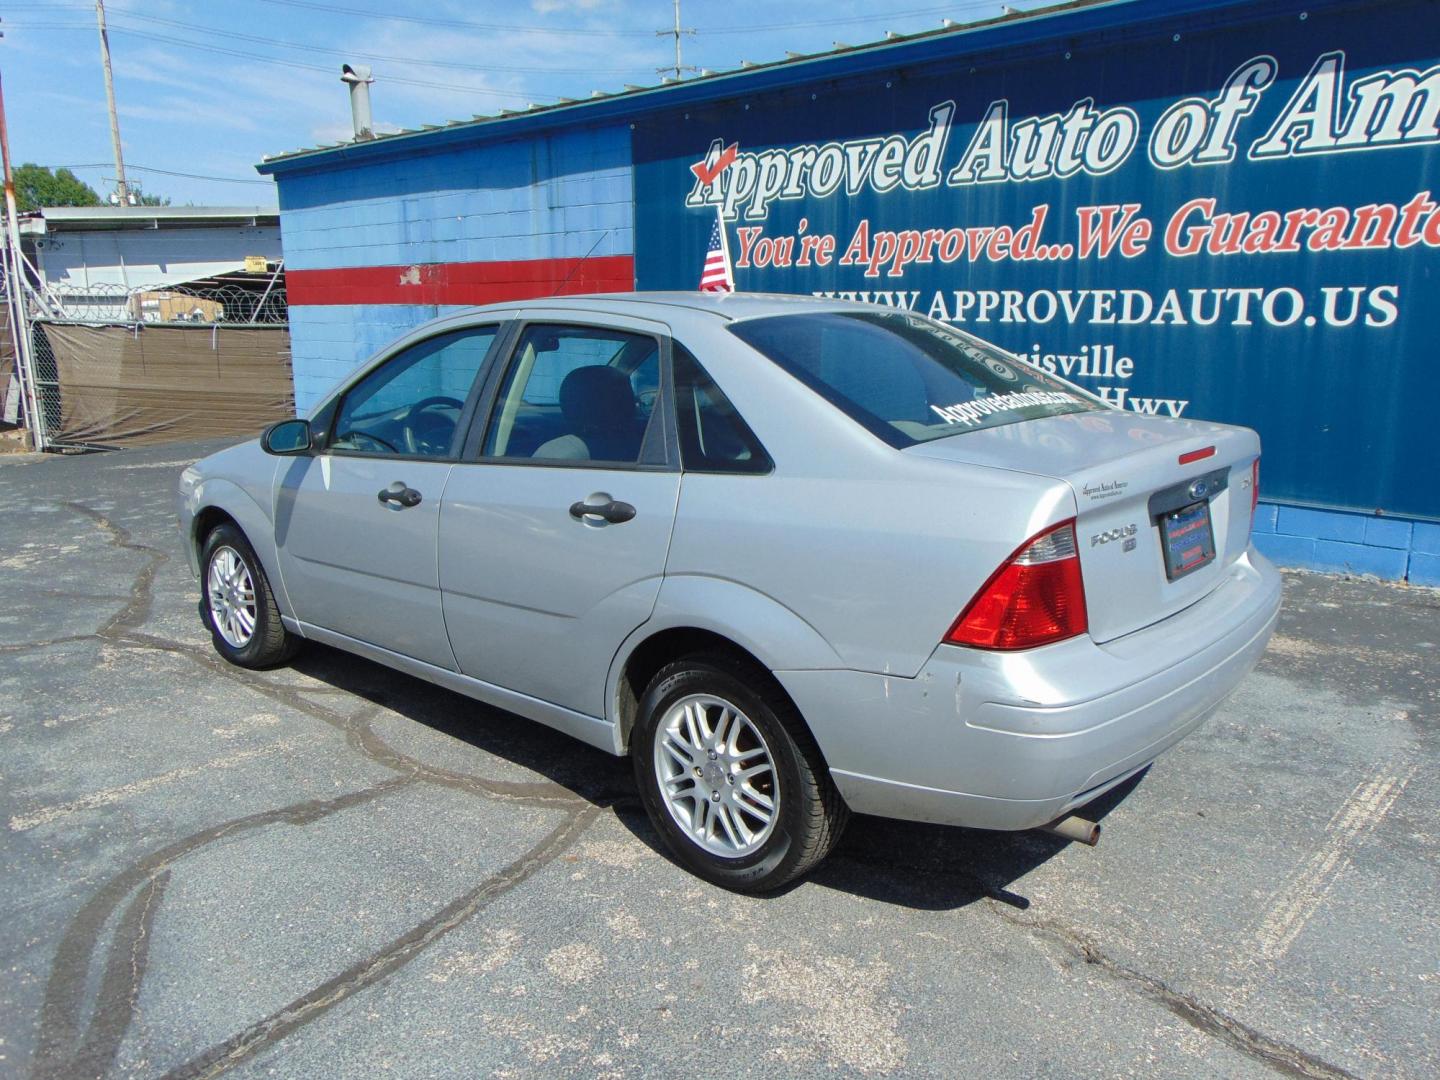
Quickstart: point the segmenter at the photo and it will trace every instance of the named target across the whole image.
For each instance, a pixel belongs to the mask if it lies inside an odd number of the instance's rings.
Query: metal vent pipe
[[[342,68],[341,82],[348,83],[355,141],[369,140],[374,138],[369,87],[374,81],[369,65],[352,66],[346,63]]]

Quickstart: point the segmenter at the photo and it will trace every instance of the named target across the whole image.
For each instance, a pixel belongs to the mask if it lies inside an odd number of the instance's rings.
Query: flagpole
[[[716,205],[717,219],[726,274],[727,283],[731,292],[735,292],[735,284],[733,266],[729,249],[727,232],[722,213],[722,206]]]

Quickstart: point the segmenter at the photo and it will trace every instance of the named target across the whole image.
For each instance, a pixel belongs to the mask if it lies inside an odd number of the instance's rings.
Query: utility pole
[[[31,336],[25,302],[24,262],[20,247],[15,189],[11,168],[2,87],[0,87],[0,158],[3,162],[3,176],[6,223],[5,236],[7,297],[12,336],[16,352],[16,367],[33,449],[45,451],[47,442],[36,389]]]
[[[683,28],[681,24],[680,0],[673,0],[674,16],[674,24],[673,29],[656,31],[656,37],[674,36],[674,66],[655,69],[661,74],[672,71],[674,79],[678,81],[682,76],[682,72],[698,70],[693,66],[684,66],[682,60],[681,35],[689,35],[694,36],[696,32],[694,28]]]
[[[115,194],[121,206],[129,205],[129,191],[125,174],[113,82],[113,77],[104,8],[104,0],[96,0],[96,13],[109,114],[109,118],[116,169],[116,185]]]

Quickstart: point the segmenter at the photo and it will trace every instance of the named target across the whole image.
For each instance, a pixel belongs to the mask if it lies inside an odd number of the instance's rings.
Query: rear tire
[[[630,746],[637,784],[650,819],[678,862],[696,875],[724,888],[744,892],[770,892],[808,873],[830,853],[850,816],[801,717],[769,677],[722,655],[703,655],[672,662],[654,676],[642,699]]]
[[[210,631],[216,651],[231,664],[250,669],[266,669],[291,659],[302,641],[283,626],[273,593],[260,561],[243,533],[235,525],[220,524],[205,537],[200,559],[203,620]]]

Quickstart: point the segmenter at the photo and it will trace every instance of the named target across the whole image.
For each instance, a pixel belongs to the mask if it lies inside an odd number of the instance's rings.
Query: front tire
[[[273,593],[260,561],[243,533],[233,524],[221,524],[207,535],[200,554],[203,619],[212,636],[214,647],[228,662],[250,669],[264,669],[283,663],[297,652],[300,640],[283,627]]]
[[[849,814],[829,775],[816,744],[793,706],[768,676],[720,656],[699,656],[676,661],[657,673],[644,694],[630,745],[637,783],[649,817],[678,862],[700,877],[726,888],[747,893],[775,890],[812,870],[835,847]]]

